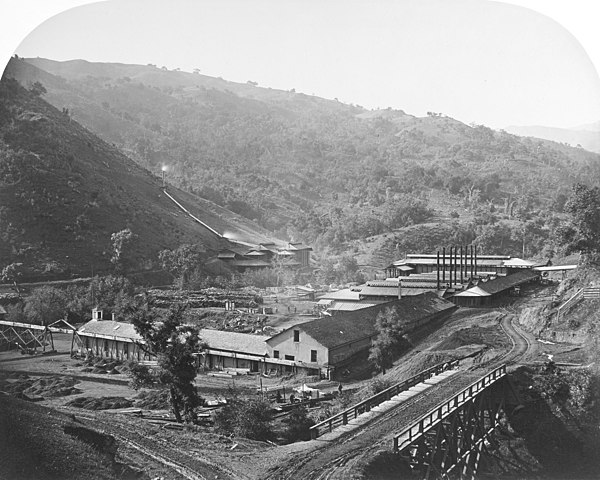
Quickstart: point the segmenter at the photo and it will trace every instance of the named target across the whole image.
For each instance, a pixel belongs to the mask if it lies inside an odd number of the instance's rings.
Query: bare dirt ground
[[[89,412],[63,405],[76,396],[120,396],[131,399],[136,393],[128,387],[126,375],[98,375],[82,373],[77,361],[69,357],[70,337],[54,338],[58,354],[31,357],[12,352],[0,353],[0,370],[24,373],[31,376],[57,374],[77,378],[76,387],[82,391],[72,396],[46,399],[41,403],[72,414],[84,424],[114,436],[119,442],[119,460],[141,469],[151,478],[229,478],[252,479],[277,478],[360,478],[370,459],[390,449],[391,434],[425,409],[434,406],[477,376],[476,367],[501,363],[530,364],[543,363],[550,353],[559,358],[576,358],[578,346],[541,343],[518,326],[517,318],[520,307],[527,304],[528,298],[520,298],[507,308],[489,309],[458,309],[436,330],[423,338],[414,339],[412,349],[396,362],[395,367],[386,373],[385,379],[392,383],[404,380],[430,366],[452,358],[465,357],[461,364],[462,374],[453,377],[378,419],[362,430],[328,443],[317,440],[282,446],[236,438],[228,439],[215,434],[210,427],[199,426],[183,430],[170,430],[147,420],[108,411]],[[233,386],[252,395],[260,385],[257,377],[243,376],[226,379],[199,375],[197,381],[202,395],[209,399],[224,396],[228,388]],[[263,387],[284,384],[290,386],[307,383],[323,390],[334,390],[338,384],[331,382],[319,382],[311,377],[291,377],[287,378],[263,378]],[[368,388],[370,380],[348,379],[344,388],[360,391]],[[274,321],[280,327],[293,319],[283,314]],[[542,301],[544,292],[539,292],[536,301]]]

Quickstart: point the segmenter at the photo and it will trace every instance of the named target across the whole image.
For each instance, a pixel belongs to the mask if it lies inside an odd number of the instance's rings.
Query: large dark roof
[[[351,312],[339,312],[333,317],[326,317],[297,325],[290,328],[303,331],[324,346],[330,348],[376,335],[375,323],[377,315],[382,311],[388,308],[395,308],[400,318],[404,321],[409,321],[427,317],[440,312],[454,308],[452,303],[438,297],[435,293],[427,292],[421,295],[412,296]],[[278,337],[280,333],[272,338]]]
[[[512,287],[532,280],[541,274],[538,272],[527,270],[523,270],[504,277],[497,277],[496,279],[478,283],[477,287],[492,295],[500,292]]]

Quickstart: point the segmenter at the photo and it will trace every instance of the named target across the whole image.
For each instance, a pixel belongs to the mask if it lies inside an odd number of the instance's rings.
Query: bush
[[[392,386],[392,384],[389,379],[380,378],[376,378],[371,382],[370,387],[370,389],[373,395],[375,395],[380,392],[383,391]]]
[[[215,427],[217,431],[222,434],[231,435],[257,440],[266,440],[272,437],[272,414],[269,402],[259,399],[242,400],[236,398],[233,399],[215,415]]]
[[[286,443],[292,443],[298,441],[303,441],[310,440],[310,429],[315,423],[308,415],[308,409],[304,406],[298,406],[292,410],[288,416],[282,421],[286,427],[283,433],[283,436]]]

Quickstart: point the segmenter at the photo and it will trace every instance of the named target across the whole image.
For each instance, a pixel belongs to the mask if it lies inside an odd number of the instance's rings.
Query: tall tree
[[[111,239],[113,250],[111,261],[115,267],[116,271],[120,272],[125,270],[125,266],[128,260],[127,255],[132,243],[136,236],[128,227],[118,232],[116,232],[111,235]]]
[[[376,327],[378,334],[371,346],[369,356],[369,360],[373,362],[377,370],[385,374],[386,370],[392,366],[394,359],[408,343],[403,326],[395,308],[388,308],[379,313],[376,319]]]
[[[159,259],[162,267],[174,276],[180,288],[183,288],[188,283],[189,275],[201,265],[203,250],[197,245],[189,245],[185,244],[174,250],[164,250],[159,253]]]
[[[573,186],[571,195],[565,204],[565,212],[569,214],[569,219],[567,224],[562,226],[558,231],[560,243],[565,247],[566,253],[570,253],[580,251],[584,256],[584,260],[600,255],[600,187],[595,187],[591,188],[583,184],[577,184]]]
[[[68,312],[68,306],[69,300],[64,291],[47,285],[35,289],[27,298],[24,312],[30,322],[34,324],[47,325],[65,317]]]
[[[201,404],[202,400],[198,395],[194,383],[196,372],[194,354],[200,352],[204,347],[196,327],[183,324],[184,305],[175,305],[165,314],[161,314],[156,309],[137,308],[130,314],[131,321],[139,335],[143,338],[145,344],[141,347],[158,359],[158,369],[153,376],[148,376],[143,372],[138,372],[139,378],[133,378],[138,381],[137,385],[151,386],[150,382],[169,389],[171,408],[177,421],[193,422],[196,418],[195,408]]]

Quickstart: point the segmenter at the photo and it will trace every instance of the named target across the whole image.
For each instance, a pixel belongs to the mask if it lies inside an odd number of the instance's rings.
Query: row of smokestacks
[[[464,279],[469,278],[473,278],[477,271],[477,250],[476,246],[470,245],[468,246],[451,246],[447,255],[446,247],[442,248],[441,256],[439,249],[437,252],[437,287],[439,290],[441,284],[446,285],[446,283],[453,284],[463,283]],[[446,282],[446,274],[448,273],[448,282]],[[448,272],[446,270],[446,265],[448,265]]]

